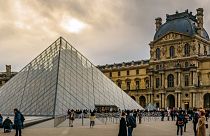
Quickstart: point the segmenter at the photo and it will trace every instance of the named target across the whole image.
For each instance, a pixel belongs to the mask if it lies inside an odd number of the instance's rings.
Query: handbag
[[[208,123],[205,124],[206,128],[208,128]]]

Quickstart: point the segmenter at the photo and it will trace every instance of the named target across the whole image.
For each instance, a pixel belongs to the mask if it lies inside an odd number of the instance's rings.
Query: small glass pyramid
[[[46,116],[65,115],[68,109],[94,109],[96,105],[114,105],[121,109],[142,109],[142,107],[116,85],[99,70],[86,58],[81,54],[72,46],[64,39],[60,37],[37,57],[33,60],[26,66],[15,76],[4,85],[0,89],[0,112],[7,115],[13,114],[13,109],[18,108],[24,115],[37,116]]]

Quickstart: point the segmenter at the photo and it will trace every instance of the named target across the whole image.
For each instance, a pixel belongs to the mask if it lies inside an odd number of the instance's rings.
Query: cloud
[[[154,18],[161,16],[165,22],[165,14],[174,14],[177,9],[180,13],[181,12],[187,9],[195,14],[197,8],[202,7],[204,8],[204,25],[208,33],[210,30],[210,10],[208,7],[210,4],[209,0],[178,0],[174,1],[164,0],[121,0],[113,2],[112,0],[85,0],[15,0],[17,1],[9,0],[8,1],[0,0],[0,51],[0,64],[11,64],[15,70],[19,70],[28,63],[55,40],[60,36],[62,36],[74,46],[83,54],[92,61],[95,65],[102,64],[135,60],[145,59],[149,59],[149,42],[152,41],[155,33],[155,26]],[[90,27],[82,30],[78,33],[74,33],[62,27],[61,25],[63,17],[74,18]]]

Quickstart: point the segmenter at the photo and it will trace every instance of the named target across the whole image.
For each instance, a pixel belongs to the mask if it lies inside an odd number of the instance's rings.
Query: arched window
[[[168,87],[174,87],[174,76],[171,74],[169,74],[167,78],[168,82]]]
[[[189,44],[185,44],[184,49],[184,55],[186,56],[190,56],[190,45]]]
[[[170,49],[170,55],[169,53],[171,59],[172,58],[175,56],[175,51],[174,46],[171,46]]]
[[[156,59],[158,59],[159,61],[160,57],[160,48],[157,48],[156,51]]]

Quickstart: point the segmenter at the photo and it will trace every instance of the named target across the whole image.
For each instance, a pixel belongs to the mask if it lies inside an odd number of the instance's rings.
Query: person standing
[[[138,113],[139,124],[141,124],[142,120],[142,114],[140,110]]]
[[[0,128],[3,127],[3,118],[0,112]]]
[[[120,122],[119,131],[118,136],[127,136],[127,132],[126,121],[126,116],[125,112],[122,112]]]
[[[94,126],[95,124],[95,118],[96,118],[94,113],[92,112],[91,111],[90,120],[90,128]]]
[[[161,112],[161,121],[164,121],[165,114],[163,109]]]
[[[131,113],[128,109],[127,114],[127,118],[126,118],[128,130],[128,136],[132,136],[133,128],[136,128],[136,120],[133,116],[132,111]]]
[[[201,109],[200,112],[200,118],[198,120],[197,136],[206,136],[206,129],[205,120],[206,122],[205,115],[205,110]]]
[[[186,111],[184,114],[184,132],[186,132],[186,128],[189,118],[188,114],[187,113]]]
[[[73,122],[75,117],[74,112],[73,108],[69,114],[69,127],[73,127]]]
[[[184,116],[182,111],[179,111],[179,114],[178,114],[176,123],[177,127],[177,136],[179,135],[179,130],[181,135],[182,136],[183,135],[183,131],[184,121]]]
[[[15,136],[21,136],[22,123],[21,118],[21,114],[19,110],[18,109],[14,109],[14,113],[15,115],[14,119],[14,123],[16,131],[16,132]]]

